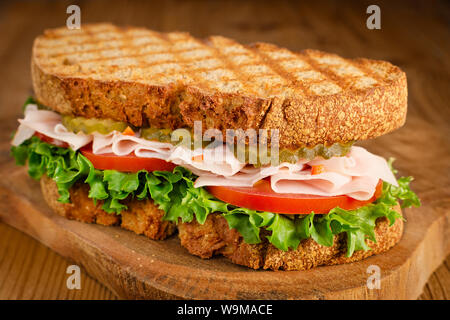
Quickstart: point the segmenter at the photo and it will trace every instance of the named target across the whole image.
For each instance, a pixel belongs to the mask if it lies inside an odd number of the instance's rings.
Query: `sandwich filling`
[[[112,214],[118,214],[127,208],[121,201],[131,197],[137,201],[150,198],[165,212],[164,219],[175,223],[197,221],[202,225],[211,212],[221,212],[231,228],[237,229],[247,243],[261,243],[261,227],[269,231],[268,241],[281,250],[296,249],[302,239],[312,238],[321,245],[332,246],[334,234],[347,233],[347,256],[358,250],[369,250],[366,239],[376,241],[374,230],[377,218],[387,217],[391,225],[401,216],[392,208],[400,201],[402,207],[419,206],[420,202],[416,195],[408,188],[412,177],[396,179],[390,162],[359,147],[337,148],[342,154],[328,158],[317,153],[312,159],[302,158],[291,161],[255,166],[239,160],[234,151],[223,143],[217,143],[212,147],[193,148],[157,139],[149,139],[148,130],[137,130],[125,125],[107,124],[111,130],[94,129],[78,130],[74,122],[53,111],[39,109],[35,103],[26,103],[24,116],[12,142],[12,153],[18,164],[28,163],[29,173],[35,180],[46,174],[56,182],[60,195],[59,202],[70,202],[70,187],[79,182],[90,184],[89,197],[96,201],[103,201],[102,210]]]

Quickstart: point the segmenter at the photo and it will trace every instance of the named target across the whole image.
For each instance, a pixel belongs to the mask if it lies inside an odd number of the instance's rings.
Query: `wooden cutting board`
[[[428,278],[450,252],[449,230],[450,212],[450,165],[448,139],[424,121],[410,118],[406,126],[392,134],[362,144],[373,152],[387,157],[393,156],[397,157],[396,166],[402,175],[414,175],[413,187],[423,202],[423,207],[403,210],[407,220],[402,241],[390,251],[352,264],[321,267],[306,271],[256,271],[233,264],[223,257],[204,260],[189,254],[180,246],[177,236],[164,241],[154,241],[119,228],[93,225],[67,220],[53,213],[42,199],[39,183],[28,177],[25,168],[15,166],[6,150],[2,150],[0,166],[0,219],[37,239],[60,254],[71,259],[122,298],[168,299],[175,298],[200,299],[417,299]],[[380,289],[367,289],[366,282],[370,275],[367,271],[372,264],[380,268]]]

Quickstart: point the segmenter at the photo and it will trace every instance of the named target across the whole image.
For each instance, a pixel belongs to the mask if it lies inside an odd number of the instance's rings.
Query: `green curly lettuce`
[[[90,161],[80,153],[76,152],[69,148],[62,148],[44,142],[36,137],[32,137],[18,146],[11,147],[11,153],[18,165],[24,165],[28,162],[28,172],[31,177],[38,180],[45,174],[56,182],[60,196],[58,201],[65,203],[70,202],[70,195],[69,190],[75,182],[81,180],[90,186],[89,196],[95,200],[105,200],[109,198],[110,194],[105,187],[105,182],[103,181],[104,171],[95,169]],[[111,210],[106,212],[112,212]]]
[[[342,233],[347,234],[347,249],[346,256],[351,257],[354,251],[370,249],[366,242],[366,238],[376,242],[375,233],[376,219],[386,217],[391,227],[397,219],[403,217],[393,209],[399,202],[402,208],[421,205],[418,196],[408,187],[413,177],[403,177],[398,180],[398,187],[384,181],[382,196],[373,203],[354,210],[345,210],[338,207],[334,208],[327,215],[316,215],[312,212],[308,215],[297,215],[293,220],[282,214],[264,213],[243,209],[228,212],[224,216],[231,228],[237,229],[247,243],[259,243],[260,228],[264,227],[273,232],[266,238],[279,249],[286,251],[290,248],[296,250],[301,240],[311,238],[319,244],[326,246],[333,246],[334,235]]]
[[[277,248],[283,250],[296,249],[302,240],[311,238],[319,244],[332,247],[335,235],[345,233],[347,237],[347,256],[350,257],[357,250],[370,250],[365,239],[375,240],[375,225],[378,218],[386,217],[391,225],[402,216],[392,208],[400,202],[402,207],[421,206],[417,196],[409,187],[412,177],[398,179],[398,187],[384,181],[382,196],[373,203],[354,210],[346,210],[336,207],[325,215],[317,215],[313,212],[307,215],[289,216],[237,207],[218,200],[203,188],[194,188],[196,176],[183,167],[176,167],[172,172],[164,171],[149,172],[144,170],[134,173],[119,172],[114,170],[96,170],[90,161],[79,152],[45,143],[35,136],[10,150],[18,165],[28,164],[30,177],[38,179],[45,174],[56,182],[60,196],[59,201],[65,203],[70,202],[70,187],[77,182],[83,182],[89,185],[89,196],[94,201],[103,200],[102,208],[105,212],[119,214],[128,207],[121,201],[130,198],[142,199],[151,198],[159,208],[165,212],[164,220],[175,222],[190,222],[194,220],[201,224],[205,222],[209,214],[213,212],[221,213],[228,223],[229,227],[237,230],[242,236],[245,242],[252,244],[261,243],[263,236]],[[393,160],[389,160],[390,166]]]

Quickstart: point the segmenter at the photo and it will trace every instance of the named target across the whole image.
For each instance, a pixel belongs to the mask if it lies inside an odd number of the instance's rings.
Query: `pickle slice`
[[[171,141],[171,136],[172,130],[170,129],[165,129],[153,128],[149,127],[151,128],[143,128],[141,131],[141,137],[148,140],[155,140],[160,142],[164,142],[173,143],[175,143]]]
[[[279,150],[279,156],[278,163],[285,162],[296,164],[301,159],[311,160],[317,157],[321,157],[327,159],[337,156],[344,156],[349,152],[351,147],[354,143],[354,141],[344,143],[336,143],[329,145],[320,144],[313,147],[312,148],[304,147],[293,150],[287,149],[283,149]],[[236,144],[236,147],[228,143],[228,146],[239,160],[252,164],[256,167],[271,163],[271,150],[269,146],[267,149],[267,153],[261,158],[257,149],[248,145]],[[141,136],[145,139],[171,143],[174,145],[183,145],[183,142],[171,140],[171,135],[173,131],[170,129],[148,128],[141,129]],[[191,140],[190,147],[192,150],[194,147],[194,141],[193,134],[191,131],[190,136]],[[203,149],[213,142],[210,141],[202,141]],[[243,151],[243,155],[239,153]]]
[[[194,144],[194,136],[192,130],[186,128],[182,128],[175,130],[164,128],[166,129],[157,128],[153,128],[143,128],[141,131],[141,137],[148,140],[154,140],[156,141],[170,143],[176,146],[183,145],[189,148],[194,149],[195,145]],[[186,130],[184,134],[180,135],[176,134],[175,136],[179,139],[172,140],[172,133],[178,130]],[[205,148],[215,140],[210,141],[202,141],[202,147]],[[188,136],[188,141],[184,141],[184,139],[186,132]]]
[[[311,160],[317,157],[321,157],[325,159],[338,156],[344,156],[347,154],[354,143],[354,141],[344,143],[335,143],[328,146],[323,144],[319,144],[311,148],[304,147],[293,150],[287,149],[280,149],[277,163],[287,162],[294,164],[302,159]],[[242,151],[244,155],[246,163],[250,163],[257,167],[263,165],[269,164],[271,161],[271,153],[270,146],[267,150],[267,154],[262,158],[260,156],[256,147],[250,147],[247,145],[243,146],[237,143],[236,147],[229,145],[230,149],[234,152],[235,155],[240,161],[239,157],[242,157]],[[244,150],[240,149],[244,146]],[[252,163],[256,160],[256,163]],[[241,152],[241,155],[238,153]]]
[[[117,131],[121,132],[125,130],[129,125],[125,122],[121,122],[108,119],[85,118],[81,117],[63,116],[62,121],[63,125],[70,131],[77,133],[81,131],[86,134],[90,134],[96,132],[103,134],[107,134],[113,131]]]
[[[353,141],[345,143],[336,143],[329,145],[319,144],[311,148],[307,147],[302,147],[294,150],[286,149],[280,149],[277,163],[287,162],[295,164],[302,159],[311,160],[317,157],[321,157],[327,159],[337,156],[345,156],[349,151],[354,142]],[[123,132],[129,125],[125,122],[121,122],[108,119],[85,118],[81,117],[63,116],[62,122],[67,129],[76,133],[80,131],[89,134],[96,132],[103,134],[107,134],[113,131]],[[267,153],[261,157],[257,148],[237,143],[236,146],[228,144],[228,146],[234,153],[236,157],[240,160],[253,165],[257,167],[271,163],[271,149],[267,146]],[[186,144],[182,141],[172,141],[171,137],[173,130],[166,128],[154,128],[150,127],[141,129],[141,137],[145,139],[168,143],[175,145]],[[194,149],[194,140],[192,131],[188,129],[191,140],[190,147]],[[213,142],[210,141],[202,141],[203,149]]]

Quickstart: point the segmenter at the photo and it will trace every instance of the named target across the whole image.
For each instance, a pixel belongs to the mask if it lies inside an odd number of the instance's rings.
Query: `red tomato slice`
[[[64,148],[68,148],[69,146],[66,142],[56,139],[52,138],[38,132],[34,132],[36,133],[34,135],[40,139],[42,141],[56,146]]]
[[[379,181],[374,195],[371,199],[364,201],[357,200],[344,195],[328,197],[309,195],[275,193],[272,189],[269,181],[265,179],[258,182],[252,187],[235,187],[213,186],[207,187],[208,191],[217,198],[223,201],[239,207],[249,208],[249,209],[286,214],[308,214],[312,212],[319,214],[326,214],[333,208],[338,207],[348,210],[353,210],[373,202],[381,196],[382,192],[382,180]]]
[[[94,168],[102,170],[115,170],[125,172],[136,172],[140,170],[155,171],[172,171],[176,166],[175,164],[156,158],[144,158],[135,156],[134,153],[124,156],[118,156],[112,153],[102,154],[93,154],[91,144],[80,149],[81,153],[93,164]]]

